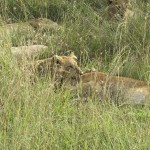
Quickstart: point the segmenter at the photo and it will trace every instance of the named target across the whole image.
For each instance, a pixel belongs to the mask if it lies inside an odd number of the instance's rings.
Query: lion
[[[114,20],[118,19],[117,20],[121,18],[123,18],[129,14],[129,10],[131,14],[131,10],[128,9],[130,5],[131,8],[131,5],[129,0],[108,0],[109,5],[108,8],[108,17],[110,20]]]
[[[79,78],[79,74],[80,75],[83,73],[79,66],[78,66],[77,62],[77,58],[74,54],[74,53],[69,54],[71,55],[66,56],[62,56],[54,55],[53,57],[40,60],[37,60],[30,63],[21,67],[23,71],[24,70],[27,71],[27,72],[31,78],[35,78],[35,76],[37,76],[39,77],[47,75],[51,77],[52,78],[56,78],[61,80],[61,79],[65,77],[64,71],[65,72],[67,72],[67,75],[75,77],[76,75],[76,78]]]
[[[107,100],[112,100],[115,104],[120,105],[131,104],[135,105],[142,104],[140,105],[149,104],[150,100],[150,88],[149,84],[144,81],[142,81],[131,78],[119,76],[115,76],[105,73],[96,71],[92,71],[90,72],[86,72],[79,76],[78,80],[76,80],[72,78],[68,78],[65,82],[64,87],[70,89],[75,93],[79,92],[81,96],[81,98],[86,98],[86,99],[92,96],[92,98],[102,100],[100,101]]]
[[[48,46],[42,45],[29,45],[27,46],[11,47],[11,51],[12,55],[16,58],[19,63],[23,62],[23,60],[30,60],[35,59],[33,58],[41,54],[47,50],[48,48]]]
[[[62,27],[56,23],[58,22],[55,22],[49,19],[45,18],[38,18],[36,19],[31,19],[25,22],[12,23],[4,24],[1,26],[0,27],[0,34],[1,32],[0,36],[2,36],[2,34],[10,35],[14,32],[25,33],[30,33],[30,34],[35,32],[35,29],[41,30],[39,31],[46,30],[46,31],[49,30],[56,31],[60,29]]]
[[[32,19],[28,21],[30,25],[36,29],[41,30],[41,31],[44,30],[52,30],[56,31],[61,28],[60,27],[56,22],[55,22],[49,19],[45,18],[39,18],[35,19]]]
[[[19,34],[17,33],[26,34],[34,34],[35,32],[34,28],[27,22],[19,22],[21,23],[16,23],[4,24],[1,26],[0,27],[0,38],[5,38],[3,37],[9,36],[9,37],[13,35],[15,33]]]

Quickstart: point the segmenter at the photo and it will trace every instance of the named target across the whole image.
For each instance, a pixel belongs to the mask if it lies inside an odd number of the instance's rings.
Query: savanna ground
[[[105,150],[109,149],[127,150],[131,149],[142,150],[146,150],[150,149],[150,111],[148,107],[138,107],[128,106],[123,109],[112,104],[103,104],[97,101],[90,100],[86,103],[78,103],[72,99],[69,91],[59,91],[55,93],[49,86],[49,79],[43,79],[33,85],[30,84],[28,77],[22,75],[18,69],[15,60],[10,52],[10,47],[36,43],[49,46],[49,51],[40,57],[45,57],[55,54],[66,54],[70,51],[74,51],[78,58],[83,70],[93,67],[98,70],[111,73],[117,75],[125,76],[150,82],[150,23],[147,16],[150,9],[150,0],[131,0],[132,8],[135,14],[132,18],[128,18],[127,22],[122,19],[115,21],[107,19],[107,1],[89,0],[45,0],[41,1],[37,0],[1,0],[0,5],[0,22],[1,26],[7,23],[20,22],[24,22],[32,18],[36,18],[40,17],[49,18],[58,23],[61,27],[59,31],[33,32],[15,32],[0,37],[0,59],[1,63],[0,82],[0,148],[5,150],[10,149],[41,149],[100,149]]]

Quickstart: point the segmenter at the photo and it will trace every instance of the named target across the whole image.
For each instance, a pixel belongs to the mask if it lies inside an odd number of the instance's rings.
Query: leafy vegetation
[[[1,61],[0,81],[0,149],[92,149],[149,149],[150,145],[150,126],[150,113],[149,108],[145,107],[135,108],[136,107],[119,108],[111,104],[102,104],[97,101],[90,101],[86,103],[80,102],[73,100],[69,91],[65,91],[55,92],[49,87],[50,81],[47,79],[37,82],[34,86],[30,84],[28,77],[22,75],[18,68],[15,60],[10,52],[11,46],[23,45],[36,43],[41,44],[48,45],[49,51],[41,58],[57,54],[66,54],[70,51],[74,51],[78,57],[83,69],[94,67],[98,70],[115,74],[143,80],[150,82],[150,24],[148,15],[150,8],[149,1],[143,0],[140,1],[136,0],[132,1],[131,6],[135,16],[124,19],[114,20],[109,20],[107,15],[108,7],[107,1],[89,0],[45,0],[41,1],[37,0],[1,0],[0,5],[0,24],[4,26],[7,23],[20,23],[28,21],[30,19],[39,17],[52,19],[60,25],[61,29],[57,31],[49,31],[45,32],[38,30],[35,32],[18,32],[14,31],[10,34],[0,35],[0,63]]]

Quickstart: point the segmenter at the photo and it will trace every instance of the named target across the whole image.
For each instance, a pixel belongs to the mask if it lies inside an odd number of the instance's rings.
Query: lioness
[[[108,10],[108,16],[110,20],[114,20],[115,18],[115,20],[121,18],[123,18],[126,12],[128,5],[130,5],[129,0],[108,0],[109,5]]]
[[[95,97],[101,100],[105,99],[112,100],[116,103],[120,105],[121,104],[143,104],[150,103],[150,87],[147,83],[143,81],[137,80],[130,78],[118,76],[115,76],[100,72],[95,72],[91,71],[93,72],[88,72],[81,75],[78,79],[79,80],[73,80],[73,78],[68,79],[65,83],[65,87],[68,87],[74,91],[79,91],[80,94],[81,92],[81,97],[87,98],[88,97],[93,95]]]
[[[77,58],[72,52],[70,55],[66,56],[62,56],[54,55],[53,57],[44,59],[42,60],[33,61],[32,63],[26,64],[28,65],[24,67],[26,68],[22,70],[27,70],[28,74],[32,76],[32,77],[36,75],[42,76],[46,74],[47,74],[52,77],[55,77],[61,79],[63,76],[64,78],[64,72],[68,72],[67,73],[71,78],[71,76],[75,76],[77,77],[82,74],[82,70],[80,68],[77,63]]]
[[[34,33],[35,30],[33,29],[38,29],[42,30],[45,29],[52,30],[56,31],[56,30],[60,29],[60,26],[55,22],[49,19],[45,18],[36,18],[38,19],[33,19],[26,21],[28,22],[24,22],[14,23],[4,24],[1,26],[0,27],[0,37],[4,37],[1,35],[5,34],[3,35],[10,35],[14,32],[25,33]]]
[[[38,18],[36,19],[32,19],[28,21],[30,25],[36,29],[40,29],[41,31],[44,30],[54,30],[55,31],[59,29],[60,27],[57,23],[49,19],[45,18]]]
[[[16,58],[19,63],[23,62],[22,61],[27,59],[30,60],[39,55],[44,51],[49,48],[47,47],[49,46],[41,45],[30,45],[26,46],[12,47],[11,46],[11,51],[12,55]]]

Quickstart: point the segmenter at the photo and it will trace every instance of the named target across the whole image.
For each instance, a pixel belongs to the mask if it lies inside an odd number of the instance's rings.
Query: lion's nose
[[[83,71],[81,71],[80,74],[81,76],[83,73]]]

